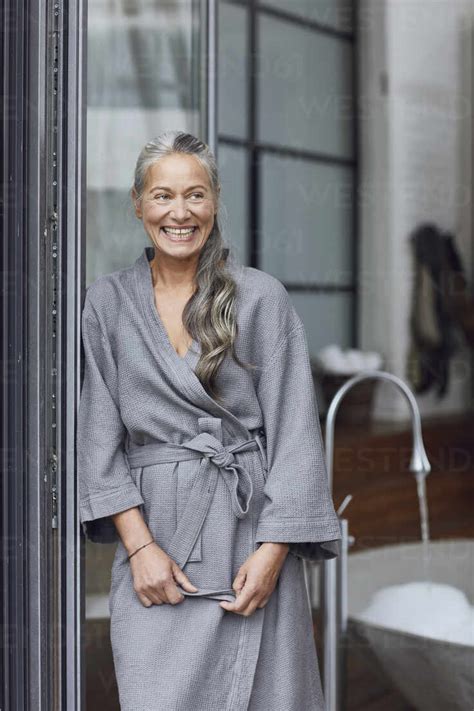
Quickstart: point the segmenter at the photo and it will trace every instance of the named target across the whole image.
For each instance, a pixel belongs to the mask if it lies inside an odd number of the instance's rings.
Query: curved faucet
[[[340,557],[323,561],[322,604],[323,611],[324,663],[324,693],[327,711],[341,711],[343,694],[345,681],[343,677],[344,661],[343,651],[338,643],[347,630],[347,554],[349,541],[347,520],[341,520],[342,543]],[[385,380],[397,386],[406,398],[410,407],[412,423],[413,445],[409,469],[414,473],[419,488],[424,485],[426,475],[432,470],[423,444],[420,413],[415,397],[409,388],[399,377],[384,371],[366,370],[352,377],[340,387],[330,403],[326,418],[325,445],[327,472],[330,489],[332,490],[333,478],[334,440],[335,419],[340,403],[347,392],[359,382],[369,379]],[[427,520],[422,526],[422,536],[425,541],[428,537]],[[350,500],[347,496],[337,513],[340,514]]]
[[[392,374],[384,371],[368,370],[352,377],[341,386],[332,400],[327,413],[326,422],[325,440],[328,480],[331,488],[332,481],[334,438],[334,427],[335,417],[341,401],[346,393],[356,384],[367,379],[377,379],[389,381],[396,385],[407,399],[411,409],[413,436],[413,450],[409,469],[414,473],[428,474],[431,470],[422,439],[420,412],[415,397],[404,381]]]

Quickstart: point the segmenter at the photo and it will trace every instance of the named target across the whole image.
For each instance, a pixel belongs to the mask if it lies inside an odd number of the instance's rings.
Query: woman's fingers
[[[159,605],[164,604],[176,604],[185,598],[179,593],[173,580],[163,582],[161,580],[159,584],[150,584],[143,589],[136,592],[141,602],[147,607],[151,606],[153,604]]]
[[[282,566],[288,553],[289,544],[270,543],[264,543],[251,555],[240,569],[235,579],[233,587],[238,594],[237,599],[232,604],[222,600],[220,604],[224,609],[247,616],[253,613],[256,609],[265,607],[278,581]],[[239,591],[243,581],[243,587]]]
[[[247,575],[247,571],[242,567],[238,572],[236,576],[232,586],[235,592],[239,594],[243,588],[246,582]]]
[[[229,611],[246,616],[251,615],[255,610],[262,600],[262,595],[258,588],[254,585],[247,583],[238,594],[236,599],[234,602],[220,601],[220,606]]]
[[[154,604],[158,605],[163,604],[163,597],[157,588],[153,586],[149,585],[134,585],[135,592],[138,597],[140,601],[145,607],[149,607]]]
[[[152,600],[149,597],[142,593],[137,593],[137,595],[142,605],[146,607],[150,607],[154,604]],[[161,603],[162,602],[158,603],[161,604]]]
[[[167,603],[172,604],[178,604],[184,600],[184,596],[179,592],[173,579],[166,582],[163,587],[163,594]]]
[[[173,571],[174,577],[177,583],[183,587],[186,591],[191,592],[195,592],[199,589],[191,583],[189,579],[179,566],[175,563],[173,566]]]
[[[198,589],[191,582],[175,561],[156,545],[143,549],[141,557],[136,560],[132,559],[132,567],[135,590],[141,602],[148,608],[153,604],[177,604],[183,601],[185,596],[178,590],[177,583],[187,591],[195,593]]]

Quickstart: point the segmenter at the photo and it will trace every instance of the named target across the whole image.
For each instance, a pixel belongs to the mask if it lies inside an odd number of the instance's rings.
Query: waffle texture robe
[[[224,403],[218,404],[205,390],[194,372],[201,350],[196,340],[183,358],[175,352],[155,306],[150,264],[155,249],[149,245],[131,266],[101,277],[87,288],[82,319],[85,370],[79,409],[77,448],[81,521],[84,532],[93,542],[118,542],[112,568],[109,601],[113,655],[122,711],[323,711],[324,705],[302,559],[334,558],[337,554],[341,528],[330,496],[305,331],[282,282],[266,273],[231,260],[228,267],[236,282],[237,356],[257,369],[245,370],[227,354],[217,376]],[[139,506],[155,540],[184,570],[199,593],[186,595],[182,603],[143,606],[135,593],[128,555],[116,532],[111,514]],[[218,601],[233,598],[232,583],[241,565],[264,541],[289,542],[290,549],[268,604],[247,617],[223,610]]]

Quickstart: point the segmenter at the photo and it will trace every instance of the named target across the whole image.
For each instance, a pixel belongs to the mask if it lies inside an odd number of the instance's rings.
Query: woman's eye
[[[161,198],[169,199],[169,196],[165,194],[158,194],[152,197],[155,200],[161,201]],[[204,194],[200,192],[196,192],[196,193],[191,194],[191,197],[202,199],[204,196]]]

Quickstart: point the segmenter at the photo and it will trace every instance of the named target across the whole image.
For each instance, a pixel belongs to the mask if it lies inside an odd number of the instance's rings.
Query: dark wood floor
[[[83,644],[86,675],[86,696],[85,711],[120,711],[119,701],[110,643],[110,624],[108,619],[95,619],[86,621]]]

